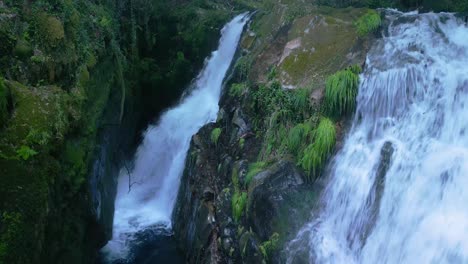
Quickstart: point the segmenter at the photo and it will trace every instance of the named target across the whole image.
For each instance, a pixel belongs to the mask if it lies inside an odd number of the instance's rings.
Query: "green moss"
[[[312,180],[318,176],[325,163],[332,151],[335,145],[336,137],[336,132],[334,123],[330,120],[324,117],[320,122],[317,128],[313,133],[313,143],[308,146],[304,151],[300,163],[301,167],[307,172],[308,180]]]
[[[218,141],[222,131],[221,128],[216,128],[212,130],[210,138],[212,143],[216,145],[217,145]]]
[[[354,66],[338,72],[328,78],[326,83],[325,96],[324,100],[325,107],[328,113],[332,115],[341,115],[349,113],[354,110],[356,98],[358,90],[359,82],[359,76],[358,74],[361,70],[359,66]]]
[[[370,10],[364,15],[358,19],[355,23],[356,28],[358,35],[362,37],[367,35],[368,34],[375,31],[380,27],[381,23],[381,18],[379,13],[373,10]]]

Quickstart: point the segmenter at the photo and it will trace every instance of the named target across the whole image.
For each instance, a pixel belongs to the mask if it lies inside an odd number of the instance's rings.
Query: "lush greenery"
[[[232,173],[232,182],[234,186],[234,191],[232,195],[231,205],[232,207],[232,215],[235,221],[239,222],[241,218],[244,213],[247,202],[247,192],[241,190],[239,181],[238,168],[234,166]]]
[[[367,35],[368,34],[375,31],[380,27],[381,23],[381,18],[379,13],[373,10],[370,10],[364,15],[358,19],[355,23],[356,28],[358,35],[362,37]]]
[[[344,70],[338,72],[327,78],[326,84],[324,104],[326,109],[329,114],[333,115],[338,116],[352,112],[354,109],[358,90],[359,80],[359,74],[362,69],[358,66],[352,66]]]
[[[218,141],[222,131],[221,128],[216,128],[212,130],[210,138],[211,138],[211,142],[216,145],[217,145]]]
[[[267,164],[264,162],[256,162],[249,165],[248,170],[245,177],[245,182],[246,186],[248,186],[254,177],[256,175],[260,172],[265,168]]]
[[[60,1],[54,0],[22,1],[4,0],[0,9],[0,75],[6,79],[0,78],[0,263],[86,263],[98,246],[102,246],[105,238],[94,219],[87,182],[91,163],[98,148],[96,144],[99,133],[111,126],[131,132],[135,126],[141,128],[162,109],[176,100],[186,85],[202,65],[205,57],[216,46],[221,26],[233,15],[231,6],[213,1],[192,1],[186,2],[134,0],[113,1],[71,0]],[[122,148],[133,143],[133,138],[110,140],[115,152],[110,154],[108,167],[114,166],[121,157]]]
[[[332,151],[335,145],[336,138],[336,134],[335,125],[330,119],[323,118],[320,122],[317,128],[313,133],[313,143],[307,146],[303,153],[302,157],[300,160],[300,164],[307,173],[309,180],[316,178],[319,174],[325,162],[328,158]]]
[[[270,239],[264,242],[260,245],[260,250],[264,258],[268,260],[270,257],[270,253],[274,251],[277,248],[279,240],[280,237],[278,233],[273,233],[270,238]]]

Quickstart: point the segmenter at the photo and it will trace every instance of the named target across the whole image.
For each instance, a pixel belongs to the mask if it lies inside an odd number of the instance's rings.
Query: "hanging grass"
[[[309,103],[309,99],[311,90],[306,88],[301,88],[293,90],[292,99],[292,104],[295,110],[302,112],[304,112],[308,110],[310,105]]]
[[[232,200],[232,214],[235,221],[238,222],[241,218],[243,214],[245,207],[247,203],[247,193],[236,190],[233,195]]]
[[[232,97],[237,97],[242,96],[245,92],[247,87],[245,83],[236,83],[232,84],[229,90],[229,95]]]
[[[338,72],[332,75],[328,78],[326,82],[325,97],[325,107],[329,114],[337,116],[343,115],[349,113],[353,111],[355,107],[359,83],[359,73],[361,72],[361,68],[358,66],[352,66],[344,70]]]
[[[312,131],[312,127],[310,123],[306,122],[307,123],[301,123],[295,126],[289,131],[287,139],[287,145],[289,152],[295,156],[297,156],[300,152],[302,146],[307,142],[309,137],[310,137]]]
[[[216,145],[217,145],[219,138],[221,134],[221,128],[216,128],[212,130],[211,135],[211,142]]]
[[[306,149],[304,150],[303,155],[299,162],[302,168],[306,171],[308,180],[312,180],[318,176],[325,162],[331,153],[335,144],[336,140],[336,132],[334,123],[330,120],[324,117],[320,122],[317,128],[313,133],[314,140],[312,144],[308,145]]]
[[[245,177],[245,185],[248,186],[253,179],[255,175],[256,175],[262,171],[266,166],[266,162],[256,162],[249,165],[247,173]]]
[[[355,23],[356,28],[357,32],[360,37],[363,37],[370,33],[375,31],[380,27],[381,23],[381,18],[379,14],[379,13],[374,10],[370,10],[364,15],[358,19]]]

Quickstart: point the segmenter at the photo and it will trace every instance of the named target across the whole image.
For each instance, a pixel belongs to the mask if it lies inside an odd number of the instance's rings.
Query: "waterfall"
[[[125,258],[128,253],[128,244],[133,240],[136,233],[155,226],[163,226],[167,229],[171,229],[171,217],[179,187],[191,138],[203,125],[215,121],[219,108],[218,103],[224,78],[233,59],[242,31],[247,19],[247,14],[240,14],[222,28],[218,50],[214,51],[194,83],[191,93],[184,97],[180,104],[164,113],[157,124],[149,126],[145,132],[143,141],[137,150],[134,160],[134,165],[130,172],[122,168],[118,181],[118,190],[115,205],[115,211],[113,229],[113,237],[102,251],[111,259]]]
[[[382,38],[375,43],[368,54],[365,70],[362,74],[355,116],[343,147],[330,163],[327,172],[327,186],[323,193],[317,215],[311,222],[304,226],[286,247],[287,263],[388,263],[468,263],[468,29],[464,22],[449,13],[435,14],[402,13],[394,10],[387,10]]]

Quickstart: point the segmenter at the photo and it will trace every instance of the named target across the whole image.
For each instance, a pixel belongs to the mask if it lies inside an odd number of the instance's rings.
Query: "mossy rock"
[[[288,39],[294,49],[284,51],[278,69],[279,76],[284,85],[295,86],[305,86],[309,84],[314,88],[323,87],[327,76],[348,65],[356,63],[361,64],[365,58],[365,48],[359,38],[354,23],[356,20],[368,11],[368,9],[353,8],[339,9],[320,7],[313,13],[295,20],[288,35]],[[292,45],[295,40],[298,44]]]
[[[11,118],[1,135],[0,146],[0,151],[7,155],[11,155],[15,152],[15,148],[17,148],[24,144],[31,131],[36,131],[47,132],[50,136],[58,137],[65,134],[68,127],[68,119],[66,107],[68,99],[68,95],[64,93],[61,89],[55,86],[48,86],[36,88],[32,87],[28,87],[16,82],[7,81],[5,83],[11,94],[13,106],[13,110]]]

